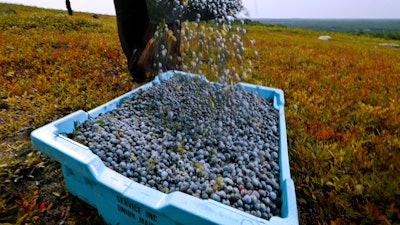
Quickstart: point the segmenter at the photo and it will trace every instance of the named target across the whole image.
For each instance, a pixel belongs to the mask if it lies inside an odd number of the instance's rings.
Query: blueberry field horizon
[[[245,49],[245,56],[252,61],[252,76],[245,77],[244,82],[282,89],[285,96],[285,111],[291,176],[295,183],[298,210],[300,224],[400,224],[400,90],[400,49],[380,44],[385,43],[400,44],[399,40],[389,40],[343,33],[306,30],[255,24],[245,24],[248,40],[255,40],[254,44]],[[134,86],[127,74],[125,58],[119,44],[115,17],[103,15],[94,18],[92,14],[75,12],[73,16],[68,16],[66,11],[45,9],[0,3],[0,110],[0,224],[85,224],[91,222],[102,223],[95,209],[68,193],[64,183],[60,165],[32,148],[29,135],[31,131],[46,124],[80,109],[89,110],[131,90]],[[328,34],[332,39],[325,41],[317,38]]]

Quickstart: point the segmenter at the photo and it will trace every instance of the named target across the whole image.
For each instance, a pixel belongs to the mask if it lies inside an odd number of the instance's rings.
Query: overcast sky
[[[251,17],[249,18],[374,18],[400,18],[400,0],[242,0]],[[70,0],[72,7],[74,11],[80,11],[114,15],[115,12],[113,4],[113,0]],[[0,0],[0,2],[16,3],[41,7],[61,9],[65,10],[65,0]]]

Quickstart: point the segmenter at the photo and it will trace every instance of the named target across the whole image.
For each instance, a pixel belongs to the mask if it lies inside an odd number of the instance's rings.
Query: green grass
[[[285,105],[291,172],[296,188],[300,224],[400,224],[400,109],[399,104],[400,54],[399,49],[380,46],[384,39],[340,33],[329,33],[333,39],[329,41],[319,41],[318,36],[328,33],[290,28],[247,25],[249,39],[256,39],[253,49],[247,49],[247,57],[252,59],[254,75],[245,81],[283,89],[285,93]],[[76,13],[70,18],[65,11],[34,8],[0,3],[0,10],[13,7],[18,14],[0,14],[0,99],[0,186],[1,193],[0,206],[0,223],[20,224],[61,221],[54,215],[40,213],[40,202],[55,194],[44,188],[31,188],[20,185],[28,182],[26,176],[14,182],[22,173],[43,177],[50,171],[55,171],[53,162],[30,147],[29,132],[79,109],[88,110],[131,90],[132,84],[126,73],[126,62],[119,45],[114,17],[100,15],[99,19],[92,18],[90,14]],[[58,201],[47,212],[60,212],[70,204],[78,204],[78,211],[83,207],[91,208],[79,201],[68,196],[61,200],[57,197]],[[64,221],[82,221],[82,216],[78,212],[63,216]],[[257,58],[250,53],[255,49],[260,53]],[[14,187],[23,194],[11,192]],[[89,213],[87,218],[97,218]]]

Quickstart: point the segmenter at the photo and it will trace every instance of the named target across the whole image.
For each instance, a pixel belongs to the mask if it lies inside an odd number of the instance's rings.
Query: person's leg
[[[166,40],[168,48],[169,54],[169,55],[173,59],[168,59],[167,62],[167,69],[171,70],[172,69],[180,69],[181,64],[182,62],[180,50],[181,38],[181,24],[179,23],[171,23],[167,25],[169,26],[168,27],[173,33],[173,38],[171,39],[172,38]]]
[[[157,69],[153,72],[162,72],[168,70],[179,70],[182,63],[180,49],[181,37],[180,39],[181,31],[181,27],[180,23],[168,23],[158,28],[158,35],[155,36],[153,46],[153,50],[156,54],[155,60],[157,60],[154,69]]]
[[[151,50],[152,39],[155,29],[155,25],[151,24],[150,21],[147,9],[146,0],[114,0],[115,9],[116,9],[118,32],[123,51],[127,58],[128,62],[128,69],[134,80],[139,81],[148,81],[152,79],[151,66],[154,53]],[[143,54],[146,49],[147,51]]]

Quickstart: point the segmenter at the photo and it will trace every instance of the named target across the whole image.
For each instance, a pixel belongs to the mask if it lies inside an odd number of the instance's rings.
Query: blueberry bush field
[[[275,27],[254,26],[248,28],[250,36],[256,39],[260,59],[253,63],[257,69],[257,77],[254,77],[254,82],[283,89],[285,93],[285,108],[291,169],[292,177],[295,182],[300,221],[304,224],[400,224],[400,191],[399,187],[400,113],[399,103],[400,89],[398,85],[400,78],[400,58],[399,49],[378,47],[378,43],[386,40],[357,37],[338,33],[328,33],[333,39],[329,41],[318,40],[319,36],[327,33]]]
[[[400,138],[400,49],[378,45],[389,40],[339,33],[333,33],[253,24],[246,26],[248,39],[256,42],[244,53],[251,59],[253,75],[246,78],[246,82],[279,88],[285,91],[285,111],[292,178],[295,182],[300,224],[400,224]],[[102,15],[97,20],[90,14],[76,13],[71,17],[61,10],[51,10],[0,3],[0,117],[0,224],[82,224],[101,221],[95,209],[69,194],[65,187],[59,164],[31,148],[29,134],[33,130],[79,109],[88,110],[131,90],[134,86],[126,72],[125,59],[120,48],[116,30],[115,17]],[[333,38],[328,41],[317,40],[320,35],[329,35]],[[258,57],[253,54],[254,50],[258,51]],[[9,8],[13,9],[16,13],[9,12]]]
[[[126,72],[124,59],[118,40],[114,17],[102,16],[97,20],[90,14],[75,13],[71,18],[63,11],[47,10],[16,5],[0,4],[0,11],[12,8],[16,13],[0,13],[0,159],[0,224],[43,224],[88,224],[99,219],[96,212],[84,203],[69,195],[63,182],[62,173],[58,164],[31,148],[29,135],[32,130],[79,109],[88,110],[131,90],[132,84]]]

